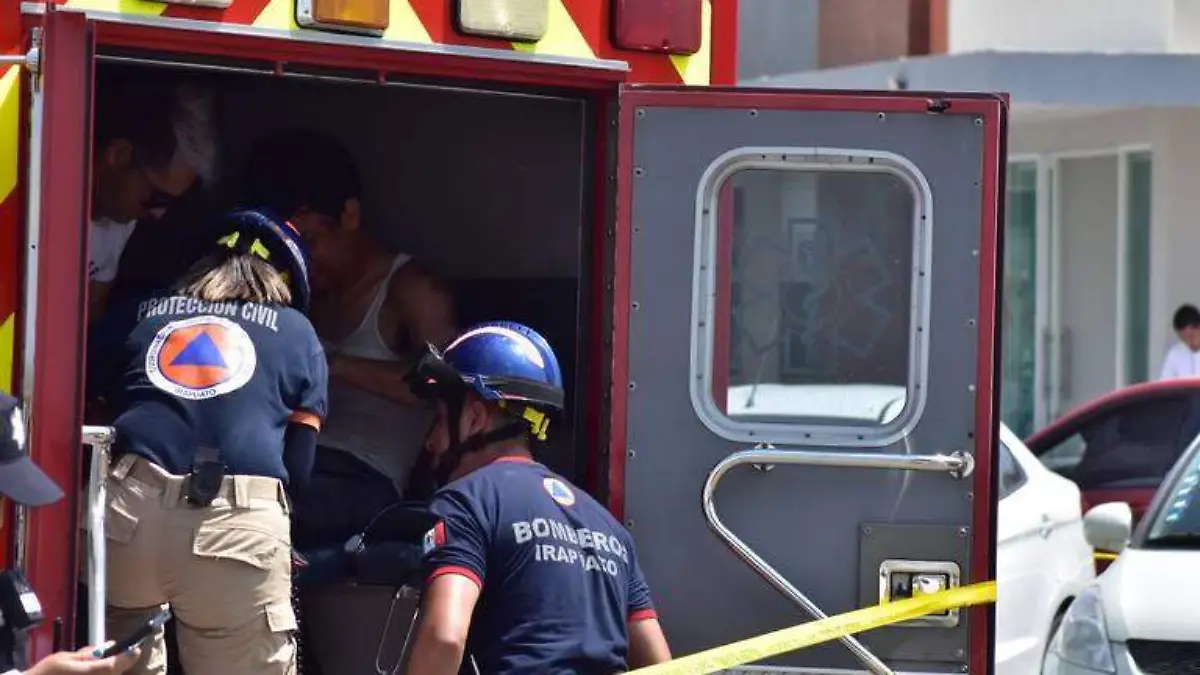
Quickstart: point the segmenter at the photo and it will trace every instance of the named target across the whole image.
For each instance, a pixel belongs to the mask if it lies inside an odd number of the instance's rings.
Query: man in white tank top
[[[298,500],[297,519],[305,521],[296,536],[311,543],[335,543],[354,535],[377,510],[402,497],[433,415],[430,409],[412,394],[403,380],[424,344],[445,345],[455,334],[451,297],[442,285],[407,254],[390,252],[363,229],[357,168],[349,153],[334,140],[314,132],[293,130],[276,134],[254,146],[245,178],[247,204],[270,208],[289,220],[302,234],[311,251],[313,300],[309,316],[324,344],[329,361],[330,412],[321,433],[312,491]]]

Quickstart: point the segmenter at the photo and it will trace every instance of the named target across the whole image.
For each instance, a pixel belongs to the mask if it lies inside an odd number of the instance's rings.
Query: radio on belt
[[[0,613],[6,626],[15,631],[23,631],[40,623],[44,618],[43,609],[32,587],[20,571],[9,569],[0,574]]]
[[[184,486],[185,498],[190,505],[197,508],[203,508],[210,505],[220,492],[226,470],[225,465],[220,460],[219,452],[215,449],[203,447],[196,450],[192,471],[185,477]]]

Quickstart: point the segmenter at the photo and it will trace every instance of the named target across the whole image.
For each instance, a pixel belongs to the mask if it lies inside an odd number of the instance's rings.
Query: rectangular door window
[[[920,267],[922,228],[929,221],[922,213],[923,196],[913,191],[918,183],[885,156],[872,157],[872,169],[852,165],[782,162],[766,167],[756,155],[746,154],[744,167],[732,171],[714,194],[731,184],[734,197],[732,242],[728,254],[728,287],[731,292],[728,314],[715,317],[729,329],[729,340],[713,354],[712,370],[724,383],[714,395],[721,414],[736,421],[884,427],[910,408],[909,391],[920,376],[914,372],[913,318],[914,294],[914,270]]]

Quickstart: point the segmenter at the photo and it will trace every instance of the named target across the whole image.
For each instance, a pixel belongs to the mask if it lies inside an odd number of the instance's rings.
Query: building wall
[[[1188,53],[1200,52],[1200,0],[962,0],[739,0],[739,78],[743,81],[765,76],[947,52],[1006,51]]]
[[[915,3],[911,0],[824,0],[820,3],[818,23],[819,27],[818,64],[820,68],[827,68],[887,60],[912,53],[910,46],[910,13]]]
[[[1176,3],[1185,9],[1178,18],[1190,20],[1197,2],[1192,0],[951,0],[949,8],[949,48],[951,52],[982,51],[1083,51],[1158,52],[1167,51],[1171,38]]]
[[[902,57],[944,52],[947,44],[948,10],[949,0],[739,0],[739,81],[743,82],[766,76],[865,63]]]
[[[784,73],[812,70],[817,67],[817,37],[819,0],[740,0],[738,20],[738,81],[743,82],[757,78]]]
[[[1150,345],[1151,349],[1150,366],[1153,374],[1160,365],[1163,353],[1174,339],[1170,324],[1173,310],[1184,301],[1200,304],[1200,266],[1196,260],[1200,245],[1200,228],[1197,224],[1200,212],[1200,190],[1196,189],[1195,176],[1200,175],[1200,110],[1179,109],[1117,112],[1059,121],[1018,123],[1013,125],[1009,143],[1010,155],[1049,155],[1055,153],[1077,153],[1140,145],[1148,146],[1153,154],[1151,253]]]

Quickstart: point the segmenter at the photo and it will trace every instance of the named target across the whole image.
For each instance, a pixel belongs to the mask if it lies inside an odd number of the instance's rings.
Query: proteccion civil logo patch
[[[169,323],[158,332],[147,351],[145,366],[147,377],[154,386],[176,397],[191,400],[202,400],[217,397],[238,390],[252,378],[257,364],[256,352],[253,342],[242,327],[228,319],[212,316],[199,316]]]
[[[543,480],[543,486],[546,491],[554,501],[563,506],[572,506],[576,500],[575,496],[571,488],[562,481],[553,477],[548,477]]]

